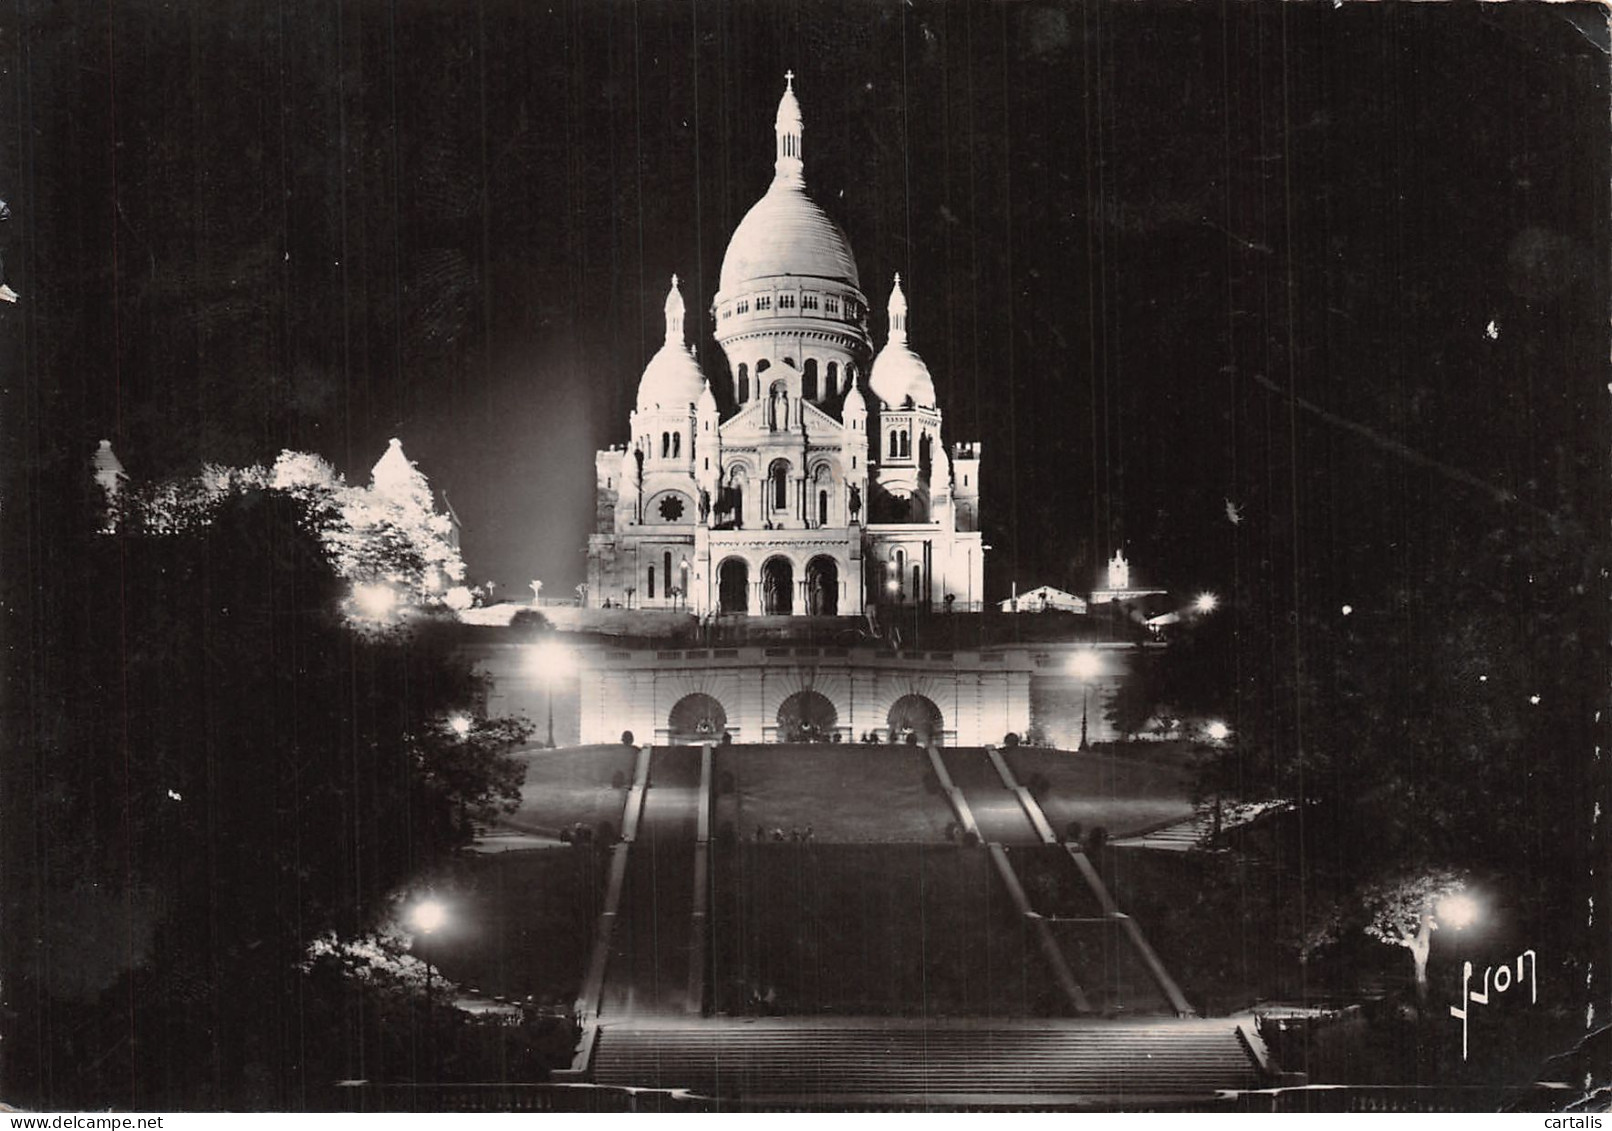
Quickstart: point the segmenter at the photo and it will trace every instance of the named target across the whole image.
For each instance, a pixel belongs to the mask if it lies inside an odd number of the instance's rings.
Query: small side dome
[[[700,398],[705,379],[695,359],[684,341],[683,330],[686,308],[674,274],[665,304],[666,334],[664,343],[645,368],[638,390],[636,406],[639,412],[661,409],[685,409]]]
[[[906,316],[907,304],[897,273],[889,304],[890,330],[888,342],[873,361],[868,386],[885,408],[905,408],[909,404],[920,407],[935,407],[936,398],[932,377],[925,363],[907,344]]]

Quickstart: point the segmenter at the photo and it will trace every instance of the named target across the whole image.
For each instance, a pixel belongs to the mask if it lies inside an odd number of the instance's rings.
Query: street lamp
[[[1230,735],[1230,728],[1223,722],[1216,720],[1208,723],[1205,728],[1205,732],[1208,738],[1215,742],[1222,742]]]
[[[1195,610],[1202,615],[1215,611],[1218,607],[1219,599],[1213,592],[1204,592],[1198,596],[1194,603]]]
[[[1095,651],[1087,649],[1076,652],[1069,661],[1069,671],[1081,682],[1083,695],[1081,733],[1079,751],[1089,750],[1088,735],[1089,693],[1090,681],[1101,671],[1101,663]]]
[[[559,677],[561,670],[570,660],[569,650],[555,641],[548,640],[535,645],[531,650],[528,663],[533,674],[548,687],[547,748],[552,749],[556,746],[554,734],[554,686]]]
[[[446,917],[446,908],[441,902],[433,898],[426,898],[417,903],[410,912],[410,920],[414,927],[423,934],[428,936],[444,924]],[[433,970],[431,962],[426,959],[426,998],[428,1008],[432,1000],[432,984]]]
[[[367,619],[378,622],[388,620],[397,604],[397,593],[391,586],[380,583],[354,585],[352,592],[353,602],[361,616]]]
[[[461,739],[466,738],[471,731],[473,723],[470,717],[462,713],[455,713],[448,718],[448,728]]]
[[[1478,917],[1479,909],[1476,900],[1464,891],[1455,891],[1438,900],[1434,910],[1437,918],[1452,929],[1458,931],[1473,924]]]

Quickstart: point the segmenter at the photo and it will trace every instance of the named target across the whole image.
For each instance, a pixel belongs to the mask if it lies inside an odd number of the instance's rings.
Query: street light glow
[[[385,620],[390,616],[397,603],[397,594],[393,588],[384,584],[361,584],[354,586],[352,594],[354,602],[362,615],[373,620]]]
[[[1071,674],[1081,681],[1086,681],[1096,676],[1102,667],[1096,652],[1089,650],[1083,650],[1073,654],[1068,663],[1068,668]]]
[[[472,729],[472,721],[469,716],[461,713],[457,713],[449,717],[448,723],[449,729],[453,731],[459,738],[466,738]]]
[[[886,587],[889,592],[893,594],[898,592],[900,587],[899,581],[893,578],[892,578],[886,582]]]
[[[1222,741],[1230,735],[1230,728],[1223,722],[1217,720],[1209,722],[1205,729],[1209,739],[1216,741]]]
[[[1204,592],[1197,597],[1194,607],[1200,613],[1207,614],[1218,608],[1219,600],[1213,592]]]
[[[428,935],[432,933],[444,923],[446,916],[446,909],[441,902],[428,898],[416,904],[412,910],[410,918],[414,926],[423,933]]]
[[[569,666],[571,659],[570,650],[556,641],[546,640],[532,646],[528,651],[527,664],[529,671],[542,680],[552,682]]]
[[[1464,891],[1457,891],[1449,894],[1440,899],[1435,907],[1435,913],[1440,921],[1454,930],[1460,930],[1472,924],[1477,918],[1479,909],[1476,901]]]

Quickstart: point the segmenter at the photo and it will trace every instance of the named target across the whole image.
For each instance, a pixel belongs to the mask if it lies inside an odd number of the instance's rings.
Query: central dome
[[[776,178],[766,194],[753,206],[735,230],[723,260],[719,286],[724,295],[736,294],[754,281],[783,276],[806,276],[843,282],[860,289],[857,268],[848,242],[842,231],[807,194],[803,182]]]
[[[719,295],[732,296],[758,281],[787,277],[807,277],[845,283],[860,290],[856,264],[845,234],[808,195],[804,184],[802,146],[803,122],[791,82],[782,96],[775,121],[776,148],[775,177],[766,194],[751,208],[735,230],[725,254],[719,280]]]

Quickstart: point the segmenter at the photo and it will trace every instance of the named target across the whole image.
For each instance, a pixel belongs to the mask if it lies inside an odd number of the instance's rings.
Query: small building
[[[1167,590],[1134,584],[1130,571],[1130,563],[1124,558],[1123,551],[1119,549],[1107,566],[1107,585],[1093,590],[1090,599],[1092,605],[1112,603],[1126,604],[1143,598],[1166,595]]]
[[[999,610],[1004,613],[1042,613],[1050,611],[1060,611],[1084,614],[1089,610],[1087,601],[1076,595],[1054,587],[1045,585],[999,602]]]

